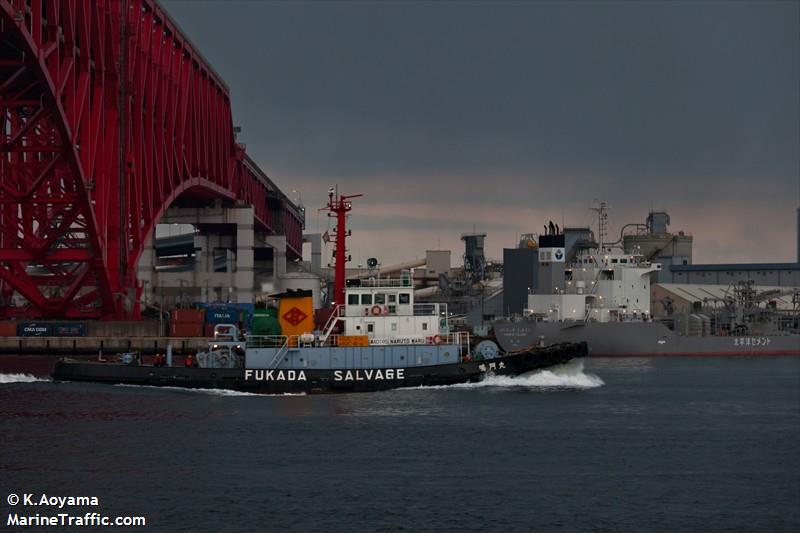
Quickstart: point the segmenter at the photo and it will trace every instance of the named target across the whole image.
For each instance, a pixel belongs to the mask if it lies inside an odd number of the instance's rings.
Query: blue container
[[[82,323],[26,322],[18,324],[17,331],[18,336],[36,336],[59,337],[86,336],[86,326]]]
[[[18,336],[50,336],[51,324],[47,323],[20,323],[17,327]]]
[[[86,335],[86,328],[84,323],[59,323],[51,325],[51,336],[56,336],[81,337]]]
[[[205,319],[207,323],[238,323],[239,317],[238,309],[230,306],[208,306],[206,309],[206,315]]]
[[[210,324],[229,323],[237,324],[241,322],[248,328],[251,323],[254,310],[254,304],[246,303],[197,303],[197,307],[205,310],[205,322]]]

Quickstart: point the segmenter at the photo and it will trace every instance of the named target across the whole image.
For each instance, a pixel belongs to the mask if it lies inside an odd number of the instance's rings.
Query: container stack
[[[205,312],[205,335],[209,337],[213,336],[214,328],[217,324],[230,324],[239,325],[239,317],[238,310],[234,305],[226,304],[207,304]]]
[[[249,329],[250,323],[252,319],[253,304],[231,303],[208,303],[210,304],[198,304],[205,309],[205,323],[204,330],[205,336],[209,337],[213,336],[214,327],[218,324],[232,324],[237,326],[240,330]]]
[[[16,335],[23,337],[82,337],[86,335],[86,324],[75,322],[46,322],[16,322]]]
[[[12,337],[17,336],[17,322],[0,322],[0,337]]]
[[[201,309],[173,309],[170,314],[170,336],[175,337],[200,337],[204,336],[204,332],[203,328],[205,311]]]

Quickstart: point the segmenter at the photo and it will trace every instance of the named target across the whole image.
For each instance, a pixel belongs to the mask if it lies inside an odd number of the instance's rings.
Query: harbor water
[[[0,482],[3,528],[12,509],[6,502],[6,493],[98,496],[104,514],[145,516],[150,531],[750,531],[800,531],[800,357],[677,358],[589,359],[515,378],[490,378],[479,384],[332,396],[258,396],[238,393],[52,382],[21,373],[0,373]]]

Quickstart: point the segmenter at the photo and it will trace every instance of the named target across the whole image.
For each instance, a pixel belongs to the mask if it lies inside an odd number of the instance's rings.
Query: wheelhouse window
[[[372,303],[372,294],[362,294],[361,297],[361,305],[371,305]]]
[[[399,294],[399,304],[404,305],[408,305],[410,302],[410,294],[404,292]]]
[[[348,297],[348,305],[358,305],[359,303],[359,295],[357,294],[349,294]]]
[[[376,295],[375,293],[374,303],[382,305],[386,303],[386,294],[384,293],[377,293]]]
[[[396,294],[394,293],[390,293],[386,296],[388,297],[388,302],[391,303],[395,303],[396,301]]]

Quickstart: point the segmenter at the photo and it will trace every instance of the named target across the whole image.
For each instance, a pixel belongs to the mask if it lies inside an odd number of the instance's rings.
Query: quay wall
[[[80,337],[0,337],[0,354],[33,355],[95,355],[99,354],[110,355],[123,352],[138,352],[149,355],[157,353],[165,353],[168,344],[172,346],[173,354],[180,355],[206,350],[208,339],[198,337],[166,337],[162,336],[144,337],[131,336],[129,332],[127,336],[107,337],[90,336]]]

